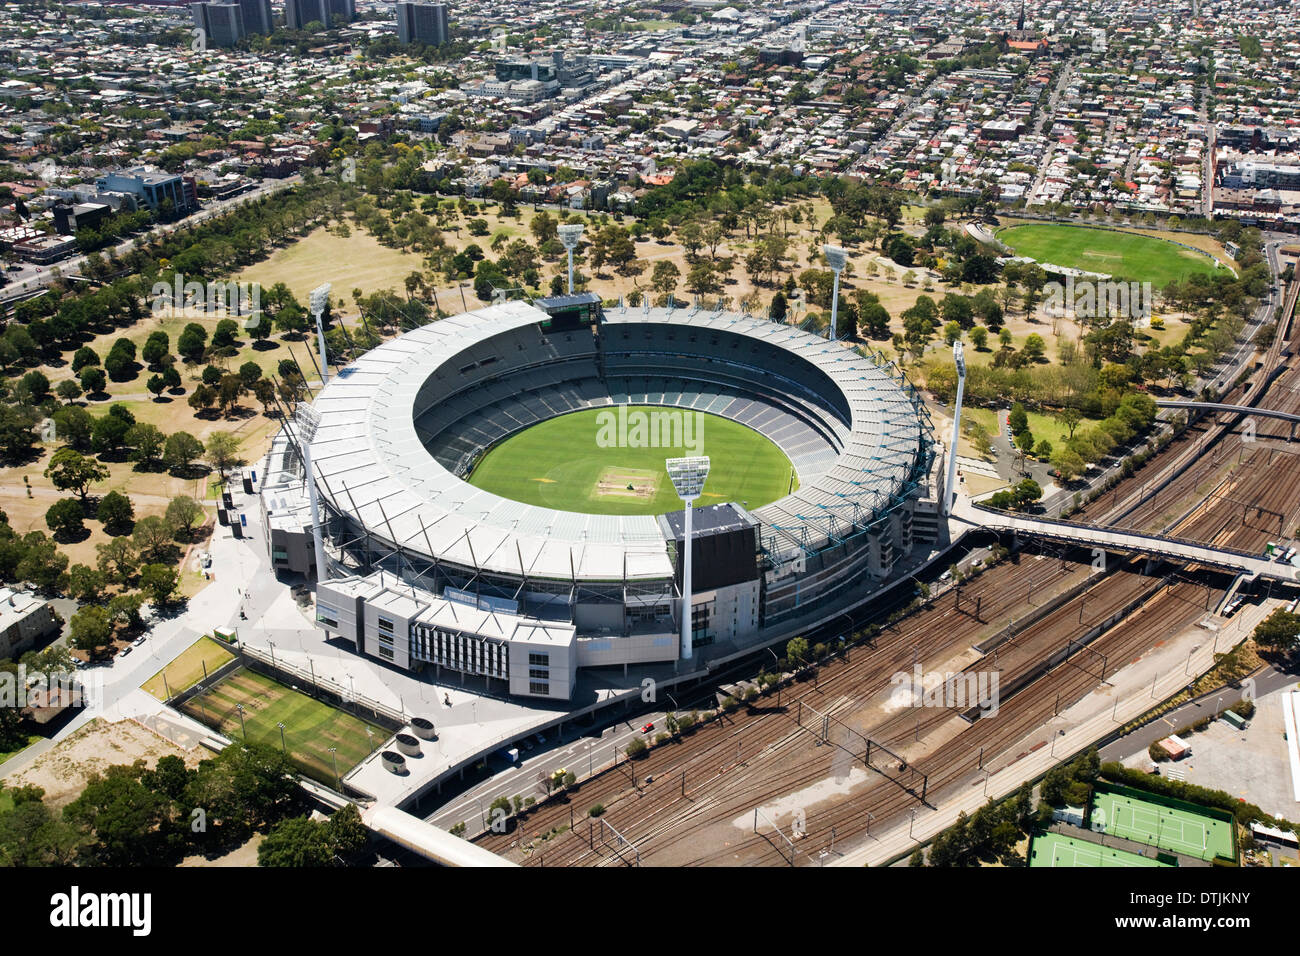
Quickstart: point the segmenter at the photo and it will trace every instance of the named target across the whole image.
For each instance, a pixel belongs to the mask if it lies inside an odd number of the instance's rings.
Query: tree
[[[658,260],[652,269],[651,282],[652,290],[662,295],[670,295],[674,293],[681,275],[680,271],[676,264],[668,260]]]
[[[173,472],[181,472],[187,470],[191,464],[202,455],[204,448],[199,440],[187,432],[179,431],[169,436],[166,441],[163,454],[163,460]]]
[[[1055,419],[1057,422],[1067,429],[1067,439],[1072,439],[1078,426],[1081,422],[1083,418],[1082,413],[1076,408],[1067,406],[1063,408],[1056,414]]]
[[[209,437],[206,449],[209,461],[216,467],[223,480],[229,470],[239,464],[242,460],[238,455],[242,439],[233,433],[227,432],[215,432]]]
[[[810,648],[806,639],[802,637],[795,637],[788,642],[786,648],[786,656],[792,664],[801,664],[806,662]]]
[[[1084,472],[1086,464],[1078,454],[1069,448],[1058,448],[1052,454],[1051,461],[1058,474],[1059,478],[1064,482],[1072,481]]]
[[[787,319],[788,305],[787,299],[783,292],[778,290],[773,297],[770,310],[770,317],[773,322],[783,322]]]
[[[228,418],[238,406],[239,400],[246,390],[246,386],[238,374],[231,374],[223,376],[216,390],[217,398],[223,414]]]
[[[79,383],[84,392],[91,395],[103,393],[107,383],[107,375],[101,367],[92,366],[83,369],[79,375]]]
[[[182,844],[179,830],[174,820],[174,806],[165,795],[151,791],[141,781],[143,765],[127,766],[118,765],[107,768],[103,775],[92,773],[80,795],[63,809],[65,820],[80,830],[89,839],[82,849],[82,862],[87,865],[104,867],[155,866],[176,856]]]
[[[83,390],[78,381],[71,379],[66,379],[58,384],[55,388],[55,393],[60,399],[66,403],[73,403],[82,396]]]
[[[82,604],[91,604],[102,600],[104,596],[103,592],[106,582],[106,577],[102,572],[81,564],[73,564],[68,571],[67,592],[70,597]]]
[[[258,865],[262,867],[292,867],[296,868],[325,867],[332,864],[334,855],[324,838],[323,825],[307,817],[296,817],[279,822],[272,827],[258,847]]]
[[[93,459],[84,456],[70,448],[62,448],[54,453],[44,473],[58,490],[76,492],[84,505],[90,484],[107,479],[110,473],[108,468]]]
[[[201,414],[211,408],[219,400],[219,394],[214,388],[200,383],[193,390],[187,401],[188,405],[197,413]]]
[[[19,381],[19,390],[26,395],[30,404],[39,405],[50,395],[51,386],[48,377],[39,370],[34,370],[25,374]]]
[[[85,651],[92,656],[97,656],[100,650],[111,642],[114,626],[105,607],[92,606],[81,607],[70,619],[69,641],[74,648]]]
[[[100,364],[100,359],[97,353],[92,349],[84,345],[75,352],[71,364],[71,369],[74,373],[78,373],[87,367]]]
[[[124,624],[130,630],[135,631],[143,626],[143,619],[139,613],[144,601],[144,596],[138,592],[129,592],[115,595],[109,600],[107,608],[110,619],[114,622]]]
[[[70,866],[77,861],[84,839],[76,829],[54,814],[42,799],[44,791],[40,787],[28,786],[7,791],[13,803],[12,809],[0,813],[0,865],[8,867]],[[0,713],[0,718],[9,715],[16,726],[18,712],[16,708],[4,708]],[[10,741],[0,740],[8,748],[27,741],[24,733],[21,738]]]
[[[236,346],[237,334],[239,330],[239,325],[234,319],[223,319],[218,322],[211,341],[212,349],[224,352],[232,349]]]
[[[56,539],[62,541],[79,540],[85,535],[84,514],[81,502],[71,499],[62,499],[48,508],[45,517],[47,525],[55,535]]]
[[[21,538],[22,556],[15,567],[14,576],[18,581],[27,581],[34,587],[46,593],[55,591],[61,582],[69,564],[68,556],[59,551],[56,542],[41,532],[31,531]]]
[[[126,443],[126,436],[132,424],[122,416],[111,414],[96,419],[92,431],[92,447],[102,454],[106,453],[111,454]]]
[[[1021,403],[1017,402],[1012,407],[1008,416],[1008,426],[1014,436],[1028,429],[1028,420],[1027,413],[1024,407]]]
[[[986,348],[988,336],[988,330],[983,326],[976,326],[971,329],[969,336],[970,340],[976,351],[982,351]]]
[[[125,442],[132,447],[130,458],[134,462],[147,463],[159,460],[167,438],[157,426],[147,423],[137,423],[129,428],[125,436]]]
[[[1254,632],[1256,643],[1266,647],[1274,648],[1288,654],[1296,648],[1300,630],[1300,615],[1288,612],[1280,607],[1257,625]]]
[[[163,517],[155,516],[147,516],[136,521],[132,537],[132,543],[142,559],[146,561],[156,561],[170,548],[173,537],[173,530]]]
[[[164,332],[159,330],[150,334],[141,351],[141,357],[151,369],[160,369],[169,353],[170,345],[169,336]]]
[[[134,518],[134,509],[129,497],[116,491],[111,491],[100,500],[97,516],[107,533],[114,536],[129,533],[132,529],[132,525]]]
[[[188,361],[194,363],[201,361],[206,347],[207,333],[204,327],[197,323],[189,323],[179,336],[177,343],[177,353]]]
[[[126,581],[135,572],[137,556],[131,540],[125,537],[115,537],[96,546],[98,569],[107,577],[117,581]]]
[[[177,571],[168,565],[157,563],[150,563],[141,567],[139,586],[152,600],[156,607],[164,607],[169,603],[180,583]]]
[[[79,451],[90,450],[94,419],[86,409],[79,406],[65,406],[54,413],[53,418],[58,439],[70,447]]]
[[[166,519],[169,525],[179,534],[183,534],[186,540],[192,535],[194,528],[202,523],[206,517],[206,513],[201,505],[194,499],[188,496],[183,495],[173,498],[166,510]]]

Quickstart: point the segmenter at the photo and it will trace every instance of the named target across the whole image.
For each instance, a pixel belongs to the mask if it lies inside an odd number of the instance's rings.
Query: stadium
[[[524,696],[572,699],[579,669],[672,662],[681,655],[683,511],[661,476],[663,460],[685,454],[717,455],[694,513],[691,635],[707,656],[766,644],[829,620],[866,599],[914,547],[937,536],[933,435],[925,408],[905,376],[876,354],[762,318],[698,308],[602,307],[597,295],[585,294],[546,300],[505,302],[436,321],[382,344],[339,371],[274,439],[259,489],[267,545],[277,572],[315,575],[311,511],[314,492],[327,570],[317,587],[317,622],[362,653],[401,667],[481,676],[489,689]],[[496,459],[495,480],[510,498],[478,485]],[[304,449],[315,481],[305,481]]]

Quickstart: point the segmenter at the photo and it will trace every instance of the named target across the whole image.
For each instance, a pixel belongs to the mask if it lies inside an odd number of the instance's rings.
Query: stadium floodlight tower
[[[321,364],[322,387],[328,382],[328,363],[322,317],[323,313],[328,306],[331,284],[327,282],[311,290],[309,297],[309,307],[315,319],[318,336],[318,342]]]
[[[966,369],[962,342],[956,341],[953,347],[953,354],[957,372],[957,388],[954,409],[954,418],[949,450],[949,457],[942,512],[945,517],[951,514],[956,492],[954,485],[956,476],[957,450]]]
[[[707,456],[669,459],[665,463],[667,472],[677,494],[684,503],[683,563],[681,629],[681,659],[689,660],[693,657],[692,636],[692,550],[691,546],[693,502],[700,497],[710,468],[710,460]]]
[[[828,339],[834,342],[837,338],[837,325],[838,291],[840,275],[847,262],[847,252],[842,248],[827,243],[823,248],[823,253],[834,274],[831,311],[831,318]]]
[[[557,227],[557,235],[567,252],[568,262],[568,293],[572,295],[574,291],[574,273],[573,260],[574,252],[584,232],[584,226],[580,224],[563,224]]]
[[[328,579],[328,567],[326,563],[323,539],[323,529],[321,520],[317,488],[315,484],[311,458],[311,443],[318,428],[320,419],[318,410],[305,403],[299,403],[294,414],[300,455],[303,463],[304,473],[308,491],[315,558],[317,570],[316,576],[318,584]]]

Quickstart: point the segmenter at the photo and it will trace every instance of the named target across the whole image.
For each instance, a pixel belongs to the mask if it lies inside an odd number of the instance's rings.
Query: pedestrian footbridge
[[[1295,439],[1295,425],[1300,422],[1300,415],[1276,410],[1230,404],[1180,400],[1157,400],[1156,404],[1160,408],[1165,408],[1190,411],[1204,411],[1220,413],[1232,413],[1278,419],[1286,421],[1291,425],[1291,438]]]
[[[393,807],[379,806],[365,811],[362,818],[365,825],[374,832],[387,838],[402,847],[444,866],[453,867],[515,867],[515,864],[412,815]]]
[[[1103,527],[1014,514],[975,505],[969,498],[959,495],[951,513],[954,518],[988,529],[1059,541],[1074,545],[1090,545],[1109,550],[1142,554],[1188,563],[1195,563],[1243,575],[1246,580],[1261,578],[1291,582],[1300,581],[1300,568],[1255,553],[1206,544],[1176,537],[1117,530]]]

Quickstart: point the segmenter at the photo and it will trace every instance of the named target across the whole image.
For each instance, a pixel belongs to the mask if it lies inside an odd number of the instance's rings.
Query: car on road
[[[643,726],[641,727],[640,732],[644,734],[649,733],[654,730],[654,726],[655,726],[653,722],[648,722]]]

